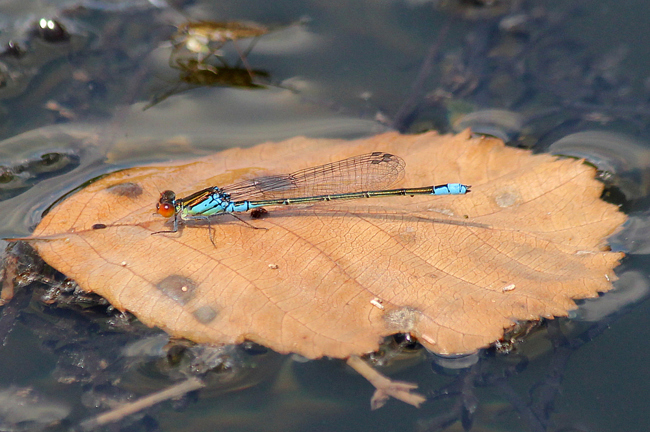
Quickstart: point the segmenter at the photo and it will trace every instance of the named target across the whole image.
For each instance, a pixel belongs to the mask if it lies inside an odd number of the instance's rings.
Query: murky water
[[[8,0],[0,8],[0,237],[27,235],[55,200],[95,177],[128,166],[206,155],[222,149],[297,136],[355,138],[393,129],[411,133],[432,129],[449,132],[471,126],[474,131],[498,136],[517,146],[585,159],[597,167],[602,181],[609,185],[603,198],[618,203],[633,217],[627,228],[610,240],[614,249],[630,252],[620,268],[616,291],[584,304],[571,320],[558,320],[527,341],[514,356],[484,353],[478,366],[458,371],[432,365],[432,358],[417,350],[409,361],[386,371],[395,379],[418,382],[432,400],[418,410],[394,401],[378,411],[369,412],[370,385],[338,361],[299,362],[256,347],[210,354],[187,346],[170,355],[161,332],[144,328],[88,298],[89,308],[48,307],[42,298],[80,298],[59,274],[3,309],[2,332],[12,317],[16,321],[0,355],[0,399],[26,403],[1,403],[0,425],[8,430],[67,430],[110,407],[167,387],[183,376],[183,368],[202,367],[217,370],[207,388],[175,402],[166,402],[113,425],[113,430],[239,430],[338,430],[462,430],[461,423],[473,430],[645,431],[648,424],[648,316],[647,226],[650,222],[650,82],[647,32],[641,31],[650,18],[650,10],[644,1],[495,2],[493,7],[472,6],[456,1],[257,1],[69,0],[30,2]],[[220,52],[228,66],[217,62],[220,80],[205,81],[210,74],[174,60],[170,38],[178,25],[189,20],[252,21],[272,29],[253,45],[246,61],[256,78],[255,86],[231,43]],[[251,40],[241,40],[237,46],[246,49]]]

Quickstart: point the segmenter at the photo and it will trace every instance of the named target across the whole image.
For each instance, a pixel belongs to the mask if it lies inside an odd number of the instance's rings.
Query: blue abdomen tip
[[[469,190],[469,186],[457,183],[449,183],[451,184],[447,184],[448,193],[451,194],[455,195],[460,194],[466,194]]]

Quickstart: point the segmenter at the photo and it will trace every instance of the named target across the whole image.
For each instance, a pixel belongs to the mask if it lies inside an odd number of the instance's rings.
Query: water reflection
[[[268,80],[270,75],[267,71],[253,69],[223,66],[214,66],[210,65],[207,67],[195,59],[191,59],[183,61],[176,58],[176,68],[179,69],[179,82],[171,85],[169,89],[153,97],[152,101],[144,106],[142,110],[146,110],[172,96],[199,86],[219,86],[246,89],[265,89],[266,85],[262,83]]]
[[[623,134],[604,131],[585,131],[565,136],[549,146],[548,151],[553,154],[581,158],[594,165],[600,171],[600,178],[609,184],[614,185],[620,189],[628,200],[633,200],[647,196],[650,189],[650,147],[647,143]]]

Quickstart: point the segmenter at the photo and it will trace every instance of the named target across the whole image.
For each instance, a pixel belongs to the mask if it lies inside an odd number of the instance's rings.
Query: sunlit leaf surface
[[[603,186],[594,179],[594,169],[578,161],[535,154],[507,147],[493,139],[472,139],[467,132],[455,136],[386,134],[351,142],[297,138],[280,143],[269,143],[246,149],[233,149],[190,163],[131,169],[112,174],[71,195],[44,217],[33,236],[49,240],[32,242],[45,260],[84,287],[105,297],[116,307],[134,312],[143,322],[198,342],[231,343],[252,340],[282,353],[294,352],[310,358],[329,356],[342,358],[374,351],[383,336],[401,332],[410,333],[428,348],[442,354],[470,352],[497,340],[514,321],[566,315],[575,306],[572,299],[590,297],[612,288],[613,270],[623,255],[607,251],[605,240],[626,218],[616,207],[599,199]],[[172,189],[181,198],[208,186],[224,185],[262,175],[286,173],[374,151],[384,151],[401,156],[406,162],[406,176],[397,186],[413,187],[458,182],[473,186],[469,195],[396,197],[332,202],[306,206],[271,207],[263,220],[240,215],[252,227],[228,215],[212,219],[213,245],[206,224],[188,224],[176,233],[151,234],[171,227],[168,221],[154,212],[161,190]]]

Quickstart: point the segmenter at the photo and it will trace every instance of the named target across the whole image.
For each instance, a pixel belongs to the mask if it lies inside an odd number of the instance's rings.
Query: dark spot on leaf
[[[506,208],[514,206],[519,204],[523,202],[523,199],[518,191],[513,189],[507,189],[499,192],[494,198],[497,205],[502,208]]]
[[[388,328],[392,330],[396,330],[402,332],[409,332],[414,329],[419,317],[420,313],[417,309],[410,307],[402,307],[402,308],[389,311],[384,315],[384,319]]]
[[[143,193],[143,189],[139,184],[131,182],[126,182],[124,183],[116,184],[109,187],[106,189],[111,193],[119,196],[123,196],[129,198],[135,198],[139,196]]]
[[[260,219],[265,218],[268,214],[268,212],[265,208],[261,207],[256,209],[251,210],[250,215],[251,219]]]
[[[217,317],[218,313],[214,308],[208,305],[206,305],[194,310],[193,314],[196,319],[203,324],[207,324],[214,320]]]
[[[183,305],[190,301],[194,294],[196,287],[196,285],[194,281],[186,277],[178,275],[171,275],[160,281],[156,286],[163,293],[174,300]]]
[[[406,228],[400,231],[398,235],[398,238],[401,243],[406,244],[416,244],[418,239],[417,233],[415,228],[411,227],[406,227]]]
[[[107,227],[105,224],[97,223],[99,224],[94,224],[92,227],[93,230],[96,230],[108,228]]]

